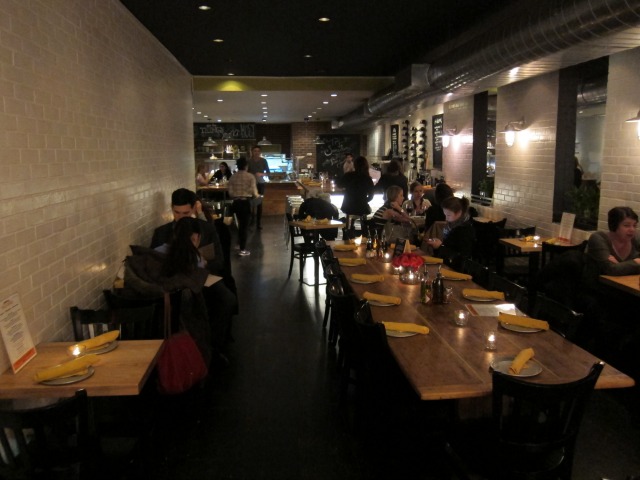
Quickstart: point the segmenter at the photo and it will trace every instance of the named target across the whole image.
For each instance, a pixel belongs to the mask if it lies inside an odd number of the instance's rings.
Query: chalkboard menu
[[[196,142],[202,141],[203,142],[210,137],[215,140],[221,139],[228,140],[255,140],[255,124],[251,123],[194,123],[194,137]]]
[[[338,135],[327,134],[318,136],[324,143],[316,146],[317,168],[319,172],[328,172],[330,176],[334,178],[343,175],[343,162],[347,153],[353,154],[354,158],[360,155],[360,135]]]
[[[442,170],[443,147],[442,146],[443,124],[443,114],[442,114],[432,116],[433,159],[433,168],[437,169]]]

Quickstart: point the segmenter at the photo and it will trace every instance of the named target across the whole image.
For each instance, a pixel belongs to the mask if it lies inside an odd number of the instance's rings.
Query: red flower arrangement
[[[418,268],[423,265],[424,261],[421,255],[413,253],[404,253],[398,256],[397,256],[392,259],[392,265],[395,267],[407,267]]]

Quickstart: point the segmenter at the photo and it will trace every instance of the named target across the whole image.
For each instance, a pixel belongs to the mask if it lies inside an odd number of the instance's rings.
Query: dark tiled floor
[[[233,259],[234,275],[240,290],[241,308],[233,329],[234,341],[229,351],[230,365],[213,368],[212,379],[205,388],[182,396],[158,399],[158,417],[149,442],[145,444],[141,466],[143,473],[131,473],[137,478],[178,479],[208,478],[231,479],[350,479],[396,478],[434,479],[445,477],[440,466],[441,453],[428,433],[429,427],[400,415],[399,432],[379,441],[353,434],[350,413],[338,404],[335,352],[327,345],[322,326],[324,290],[301,285],[297,280],[297,266],[287,281],[288,252],[285,248],[282,217],[264,218],[264,231],[251,231],[249,245],[251,256]],[[631,421],[629,392],[595,392],[579,441],[574,478],[623,480],[627,475],[640,474],[640,427]],[[307,273],[312,274],[311,261]]]

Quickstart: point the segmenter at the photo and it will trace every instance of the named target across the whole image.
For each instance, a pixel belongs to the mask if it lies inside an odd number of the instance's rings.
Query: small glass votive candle
[[[444,292],[443,304],[449,304],[451,300],[451,298],[453,294],[453,288],[451,287],[445,287]]]
[[[390,252],[384,252],[382,256],[380,257],[381,261],[385,263],[389,263],[392,261],[393,257],[392,253]]]
[[[490,350],[492,351],[497,349],[497,335],[496,331],[492,330],[490,330],[485,332],[485,346],[486,350]]]
[[[457,326],[461,326],[462,327],[467,325],[468,321],[468,312],[464,310],[456,310],[454,313],[454,322]]]
[[[356,246],[360,246],[362,242],[362,236],[357,236],[356,238],[355,236],[354,242]]]
[[[67,348],[67,353],[70,357],[75,358],[76,358],[80,357],[84,355],[86,351],[86,347],[84,345],[76,344],[72,345]]]

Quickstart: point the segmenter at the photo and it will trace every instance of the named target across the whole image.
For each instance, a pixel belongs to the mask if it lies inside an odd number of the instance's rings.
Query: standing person
[[[354,162],[354,171],[346,173],[339,181],[339,186],[344,188],[344,197],[341,209],[347,215],[361,216],[361,226],[364,227],[366,220],[366,216],[372,211],[368,203],[373,199],[374,193],[374,186],[373,181],[369,173],[369,165],[367,159],[362,156],[358,156]],[[354,225],[347,225],[347,229],[351,229]]]
[[[229,196],[233,199],[232,209],[238,220],[239,240],[239,256],[247,256],[251,253],[246,249],[247,233],[251,212],[251,199],[259,197],[259,192],[255,176],[247,172],[247,159],[241,156],[236,162],[238,172],[230,178],[228,186]],[[258,225],[260,221],[258,218]]]
[[[268,162],[261,155],[261,149],[258,145],[251,148],[251,156],[248,162],[248,172],[254,175],[256,179],[258,192],[260,195],[264,195],[265,187],[265,179],[264,177],[270,173]],[[256,208],[256,223],[257,229],[262,229],[261,225],[262,209],[262,203],[260,202]]]
[[[388,165],[385,173],[382,174],[376,185],[376,191],[382,192],[385,195],[383,200],[387,201],[386,192],[389,187],[395,185],[402,188],[404,198],[408,198],[408,179],[401,171],[400,164],[395,160],[391,160]]]
[[[346,174],[346,173],[354,171],[353,155],[350,153],[346,153],[344,162],[343,163],[343,173]]]
[[[232,319],[238,304],[236,295],[229,289],[224,281],[218,281],[212,285],[204,288],[203,292],[212,329],[213,344],[217,354],[224,358],[223,352],[229,337]],[[170,245],[174,239],[174,233],[177,222],[183,217],[195,217],[201,213],[201,205],[194,192],[181,187],[173,192],[171,198],[171,207],[174,220],[155,229],[151,241],[150,248],[155,249],[166,244]],[[224,277],[226,272],[224,255],[219,237],[214,224],[203,219],[196,218],[200,230],[199,237],[199,256],[204,262],[205,268],[210,274]]]

